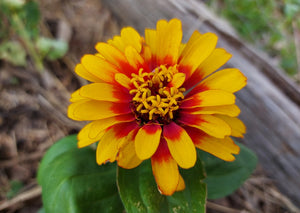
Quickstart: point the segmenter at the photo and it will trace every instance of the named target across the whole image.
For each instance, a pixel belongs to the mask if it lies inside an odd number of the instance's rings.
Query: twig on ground
[[[36,197],[41,195],[42,190],[40,186],[37,186],[29,190],[18,195],[12,199],[10,200],[6,200],[1,202],[0,205],[0,211],[6,209],[10,208],[10,207],[14,206],[19,203],[26,202],[24,201],[30,200]]]
[[[223,206],[209,201],[207,201],[206,206],[207,204],[207,208],[219,211],[225,213],[250,213],[249,211],[243,210],[239,210]]]
[[[285,206],[287,208],[293,213],[300,213],[300,209],[298,208],[285,196],[272,188],[270,190],[270,194],[274,197],[281,201]]]

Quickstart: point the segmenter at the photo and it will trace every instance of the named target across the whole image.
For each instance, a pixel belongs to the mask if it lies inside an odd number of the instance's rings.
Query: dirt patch
[[[74,122],[67,118],[66,113],[70,93],[87,82],[74,74],[74,68],[83,54],[95,52],[94,45],[99,41],[105,41],[120,32],[121,27],[115,18],[111,16],[110,11],[103,7],[100,0],[75,0],[71,1],[51,0],[43,0],[39,2],[42,16],[41,34],[54,37],[62,36],[68,40],[70,48],[66,56],[58,61],[45,61],[45,71],[37,73],[29,59],[27,68],[15,67],[3,61],[0,64],[0,195],[0,206],[4,209],[0,212],[15,212],[22,213],[37,212],[42,205],[40,195],[41,191],[36,182],[36,174],[39,162],[47,149],[59,139],[69,134],[78,132],[84,123]],[[287,199],[277,191],[273,181],[265,177],[263,171],[257,170],[253,177],[248,180],[237,192],[227,198],[208,202],[208,212],[292,212],[292,207]],[[7,195],[12,195],[9,200]]]

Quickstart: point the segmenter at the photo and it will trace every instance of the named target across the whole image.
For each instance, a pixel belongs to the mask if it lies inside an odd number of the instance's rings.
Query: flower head
[[[186,44],[181,43],[182,37],[181,22],[177,19],[173,19],[168,22],[164,20],[158,21],[156,29],[146,29],[144,38],[136,31],[130,27],[123,28],[120,36],[116,36],[105,43],[97,43],[96,48],[98,53],[94,55],[85,55],[75,69],[77,74],[93,83],[87,85],[74,92],[71,97],[71,104],[68,110],[68,116],[75,120],[91,121],[78,133],[78,147],[84,147],[99,141],[96,153],[97,164],[117,161],[118,166],[129,169],[136,167],[144,160],[151,158],[152,169],[158,187],[162,194],[171,195],[176,191],[185,189],[184,181],[179,173],[178,166],[185,169],[193,167],[196,161],[196,147],[226,161],[231,161],[235,159],[234,154],[239,154],[239,148],[229,136],[242,137],[245,132],[245,126],[237,117],[241,110],[236,106],[234,93],[246,85],[246,78],[238,69],[232,68],[223,69],[215,72],[230,59],[231,55],[223,49],[216,48],[217,36],[212,33],[201,34],[196,30]]]

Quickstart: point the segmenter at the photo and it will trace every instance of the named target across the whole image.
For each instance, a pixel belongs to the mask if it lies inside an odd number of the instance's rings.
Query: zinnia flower
[[[246,85],[246,78],[238,69],[232,68],[224,69],[214,72],[230,59],[231,55],[223,49],[216,47],[218,37],[212,33],[202,34],[195,30],[187,43],[182,43],[182,35],[181,22],[177,19],[173,19],[168,22],[164,20],[157,21],[156,29],[146,29],[144,39],[137,31],[130,27],[122,28],[120,36],[116,36],[105,43],[100,42],[95,47],[98,53],[94,55],[84,55],[75,69],[76,74],[93,83],[83,86],[72,94],[68,114],[71,119],[82,121],[91,121],[78,133],[78,147],[84,147],[99,141],[96,152],[96,160],[99,165],[109,162],[117,161],[118,166],[128,169],[135,168],[143,161],[151,158],[152,170],[159,189],[162,194],[171,195],[175,192],[185,188],[185,183],[179,172],[178,166],[185,169],[193,167],[197,158],[196,147],[226,161],[231,161],[235,159],[234,154],[239,154],[239,148],[229,136],[242,137],[245,132],[245,126],[237,117],[240,112],[239,108],[235,105],[235,93]]]

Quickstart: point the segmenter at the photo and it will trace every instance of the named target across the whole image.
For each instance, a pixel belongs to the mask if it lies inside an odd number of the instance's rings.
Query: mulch
[[[62,59],[54,61],[45,61],[45,68],[44,72],[38,72],[29,58],[27,67],[16,67],[4,61],[0,61],[0,193],[0,212],[13,213],[27,213],[36,212],[42,207],[41,190],[36,181],[37,169],[40,161],[47,149],[59,139],[70,134],[77,133],[84,124],[70,120],[65,116],[71,92],[83,85],[88,83],[74,74],[74,67],[79,62],[82,55],[86,53],[95,53],[94,46],[98,41],[105,41],[120,32],[121,27],[118,21],[111,15],[110,11],[103,7],[100,0],[76,0],[72,1],[50,0],[39,0],[42,18],[40,25],[42,35],[52,37],[61,37],[69,43],[69,51]],[[233,194],[223,199],[207,202],[207,213],[237,212],[270,213],[297,212],[296,207],[282,194],[276,189],[276,183],[264,174],[263,170],[258,166],[257,170],[243,186]],[[12,191],[14,182],[21,183],[21,189],[8,200],[7,195]]]

